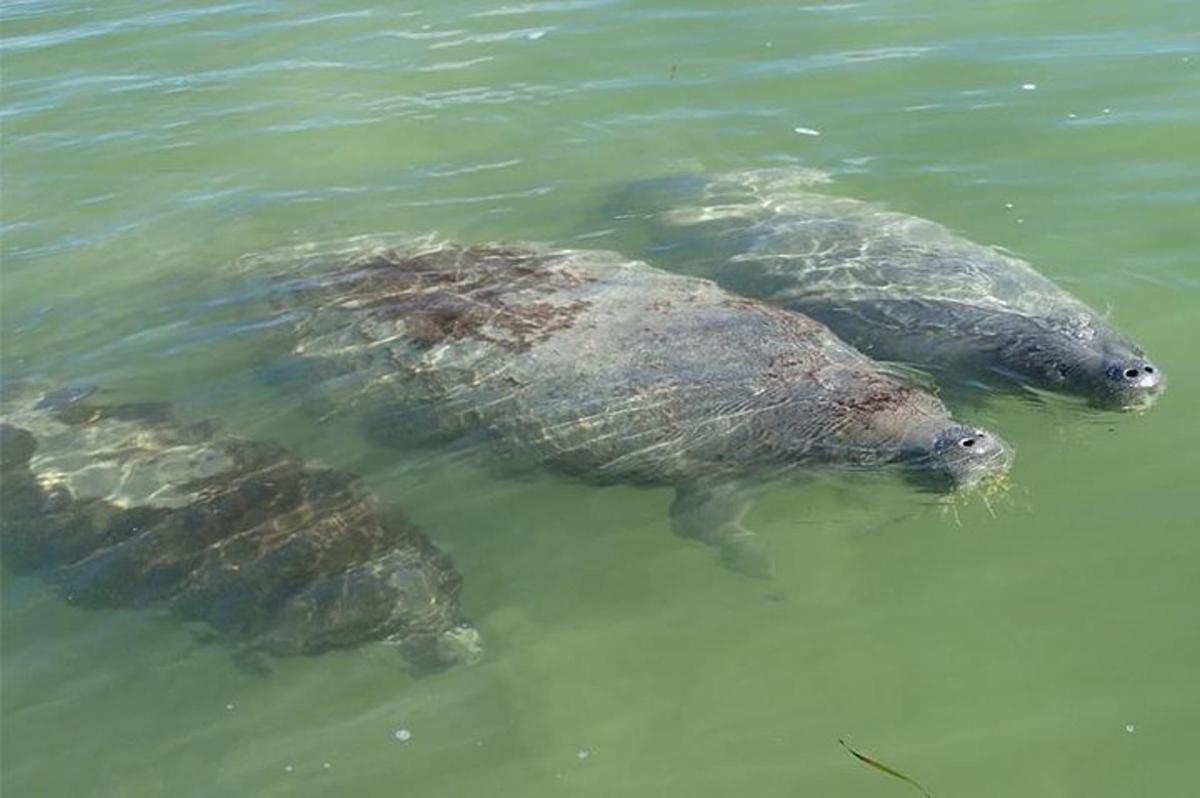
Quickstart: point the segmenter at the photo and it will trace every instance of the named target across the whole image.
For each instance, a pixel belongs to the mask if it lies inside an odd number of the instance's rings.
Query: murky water
[[[578,1],[381,7],[320,0],[85,4],[29,0],[1,10],[3,284],[0,327],[6,373],[37,371],[105,385],[113,398],[176,400],[188,417],[220,416],[235,433],[278,440],[308,456],[362,473],[377,494],[402,506],[455,560],[466,581],[465,607],[488,641],[483,663],[416,678],[386,646],[281,661],[267,678],[237,670],[227,652],[176,621],[147,612],[89,612],[68,607],[35,580],[4,575],[0,781],[5,795],[639,795],[884,796],[916,793],[851,758],[837,738],[917,778],[936,796],[1192,796],[1197,779],[1190,761],[1200,705],[1198,601],[1196,357],[1200,295],[1195,229],[1200,180],[1200,12],[1192,1],[947,4],[918,0],[753,4]],[[501,481],[457,459],[399,456],[344,423],[315,424],[294,399],[275,391],[249,334],[213,303],[246,289],[242,255],[312,242],[397,231],[468,240],[523,239],[642,253],[647,243],[607,203],[620,186],[649,176],[794,164],[831,171],[836,191],[930,218],[1026,257],[1136,338],[1170,374],[1170,392],[1146,415],[1098,414],[1064,399],[1033,403],[1009,396],[959,410],[1017,443],[1015,487],[999,502],[944,508],[887,475],[769,486],[747,520],[771,546],[778,576],[770,583],[727,574],[708,549],[673,538],[666,522],[668,491],[587,487],[549,478]]]

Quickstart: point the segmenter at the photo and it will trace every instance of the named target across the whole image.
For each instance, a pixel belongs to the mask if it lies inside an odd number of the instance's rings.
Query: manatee
[[[592,483],[675,487],[672,515],[675,531],[718,545],[726,561],[748,572],[765,568],[756,543],[740,521],[744,508],[731,486],[825,468],[874,468],[892,464],[924,488],[945,490],[970,486],[1009,467],[1012,448],[989,432],[955,421],[937,397],[883,368],[805,316],[730,294],[707,280],[671,274],[607,252],[508,245],[430,244],[424,247],[378,248],[332,263],[311,262],[276,290],[274,302],[287,327],[293,355],[310,363],[304,383],[327,394],[329,406],[360,414],[372,435],[391,441],[415,436],[462,443],[509,471],[542,468]]]
[[[1028,385],[1083,397],[1096,407],[1127,409],[1146,408],[1165,389],[1165,375],[1138,347],[1091,309],[1013,255],[968,240],[931,221],[890,211],[864,201],[812,192],[813,185],[829,180],[812,170],[782,168],[645,182],[623,191],[615,214],[649,223],[655,265],[715,280],[731,292],[776,304],[820,320],[841,337],[872,357],[928,368],[947,380],[999,377],[1002,386]]]
[[[166,607],[183,619],[205,622],[244,656],[312,654],[378,640],[393,643],[417,666],[426,668],[479,658],[478,633],[459,616],[460,578],[449,558],[402,516],[385,513],[351,475],[304,462],[278,445],[233,437],[212,422],[187,423],[176,418],[171,406],[159,403],[99,403],[83,391],[40,392],[35,386],[5,386],[0,424],[0,506],[0,552],[7,568],[39,574],[70,602],[83,607]]]

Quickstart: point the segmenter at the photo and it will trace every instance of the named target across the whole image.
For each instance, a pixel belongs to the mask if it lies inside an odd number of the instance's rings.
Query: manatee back
[[[445,247],[427,252],[375,254],[367,265],[335,269],[301,299],[307,308],[296,330],[296,351],[331,362],[342,409],[391,408],[391,413],[368,413],[400,425],[434,421],[440,428],[485,442],[488,453],[513,468],[543,465],[595,482],[673,482],[816,461],[838,457],[829,435],[865,385],[889,382],[876,365],[809,318],[729,294],[711,282],[667,273],[608,253],[517,247]],[[778,414],[787,422],[776,431],[767,420]]]
[[[714,247],[699,269],[736,292],[798,307],[895,302],[956,305],[1053,320],[1064,327],[1088,326],[1098,321],[1094,313],[1020,259],[956,235],[940,224],[854,199],[812,192],[810,179],[789,180],[777,170],[761,170],[717,176],[705,182],[690,199],[662,211],[658,218],[664,232],[672,241],[697,235]]]

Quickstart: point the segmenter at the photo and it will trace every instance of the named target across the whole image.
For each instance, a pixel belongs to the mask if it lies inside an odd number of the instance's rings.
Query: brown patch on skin
[[[584,300],[559,303],[525,298],[530,292],[549,296],[593,280],[559,266],[563,256],[501,246],[449,247],[408,256],[392,251],[373,253],[336,273],[322,291],[331,289],[341,292],[327,301],[329,306],[355,310],[369,309],[381,319],[402,319],[408,337],[423,348],[454,340],[482,338],[514,351],[524,351],[560,330],[570,328],[590,303]]]
[[[858,393],[839,400],[839,406],[864,415],[871,415],[893,411],[911,402],[917,391],[916,386],[896,381],[882,381],[873,383]]]

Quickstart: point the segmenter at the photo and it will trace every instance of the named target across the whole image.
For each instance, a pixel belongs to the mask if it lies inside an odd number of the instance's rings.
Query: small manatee
[[[64,402],[29,386],[25,392],[6,390],[0,421],[3,479],[0,483],[0,537],[6,566],[41,575],[74,604],[90,607],[166,606],[183,619],[203,621],[245,653],[308,654],[375,641],[395,643],[419,667],[479,659],[478,634],[470,639],[459,609],[460,578],[447,556],[405,519],[383,513],[350,475],[303,462],[281,447],[225,435],[215,423],[183,424],[162,403],[99,405],[80,395]]]

